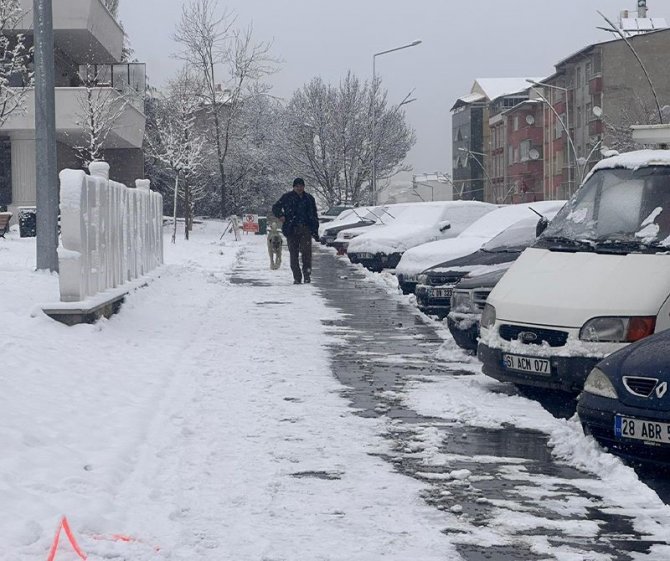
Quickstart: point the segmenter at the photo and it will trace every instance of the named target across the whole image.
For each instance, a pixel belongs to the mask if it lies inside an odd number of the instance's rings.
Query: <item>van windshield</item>
[[[647,166],[636,170],[619,168],[597,170],[557,215],[534,246],[559,251],[591,251],[607,253],[620,253],[670,251],[670,166]]]

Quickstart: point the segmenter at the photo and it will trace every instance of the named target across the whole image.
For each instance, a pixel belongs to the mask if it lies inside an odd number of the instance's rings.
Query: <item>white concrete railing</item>
[[[60,294],[62,303],[83,301],[104,291],[116,288],[145,274],[163,263],[162,195],[150,191],[148,180],[136,180],[136,189],[129,189],[125,185],[109,180],[109,165],[104,162],[95,162],[90,165],[91,176],[82,171],[65,169],[60,174],[61,241],[58,249],[59,261]]]

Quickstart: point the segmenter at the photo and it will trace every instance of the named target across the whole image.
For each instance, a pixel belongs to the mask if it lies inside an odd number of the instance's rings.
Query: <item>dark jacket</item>
[[[284,217],[285,220],[282,226],[282,233],[287,237],[295,234],[296,229],[300,224],[308,225],[312,237],[318,237],[319,223],[316,204],[314,197],[305,191],[302,196],[298,195],[295,191],[291,190],[283,195],[272,207],[273,214],[278,218]]]

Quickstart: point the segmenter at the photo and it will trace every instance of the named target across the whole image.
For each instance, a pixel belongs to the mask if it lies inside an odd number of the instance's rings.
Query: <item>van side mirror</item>
[[[549,220],[545,217],[541,217],[538,221],[536,227],[536,237],[539,237],[547,228],[549,224]]]
[[[445,231],[450,229],[451,227],[451,223],[448,221],[443,221],[439,223],[438,222],[439,231],[441,232],[445,232]]]

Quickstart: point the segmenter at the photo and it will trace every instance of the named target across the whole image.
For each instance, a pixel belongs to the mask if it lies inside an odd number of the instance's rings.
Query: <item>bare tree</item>
[[[294,94],[287,107],[284,142],[285,152],[285,165],[308,177],[322,199],[329,204],[345,202],[359,203],[368,198],[372,171],[373,145],[378,179],[384,180],[401,171],[411,169],[403,164],[404,159],[415,141],[414,133],[405,122],[405,115],[399,106],[389,106],[386,92],[381,89],[379,81],[374,88],[368,83],[362,83],[350,71],[337,87],[326,84],[319,78],[315,78]],[[373,127],[375,132],[375,143],[371,142]],[[376,121],[372,127],[373,113]]]
[[[12,33],[22,16],[21,6],[19,0],[0,0],[0,126],[4,124],[11,114],[24,110],[25,99],[33,80],[33,73],[28,67],[28,61],[30,54],[30,50],[26,48],[24,35]]]
[[[173,199],[173,212],[174,226],[172,242],[176,243],[177,217],[177,209],[180,195],[184,201],[185,229],[185,238],[189,240],[189,233],[192,227],[195,202],[204,195],[202,190],[193,186],[192,178],[203,164],[205,156],[205,139],[196,132],[196,118],[201,105],[201,84],[188,70],[184,69],[168,85],[166,97],[157,103],[155,123],[148,135],[147,142],[151,154],[169,168],[174,178]],[[183,180],[182,193],[180,194],[180,179]]]
[[[216,159],[219,178],[220,216],[228,216],[230,209],[230,189],[228,169],[228,162],[242,105],[251,85],[274,71],[277,61],[270,56],[270,43],[254,43],[252,28],[242,31],[235,28],[236,16],[231,12],[225,11],[218,15],[218,0],[191,0],[184,8],[174,37],[181,49],[177,56],[191,66],[201,76],[207,114],[206,124],[216,148]],[[221,81],[227,85],[226,89],[221,89]]]
[[[130,101],[127,96],[113,87],[109,78],[103,75],[104,70],[94,71],[94,66],[86,66],[86,76],[82,76],[84,90],[83,96],[78,99],[79,109],[77,115],[77,124],[82,131],[84,135],[74,143],[74,148],[84,168],[88,168],[90,163],[103,158],[104,149],[110,134],[114,129]],[[102,69],[108,70],[109,66]]]

